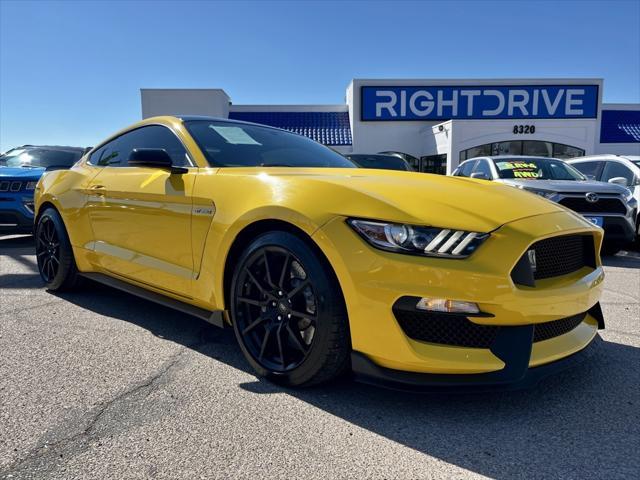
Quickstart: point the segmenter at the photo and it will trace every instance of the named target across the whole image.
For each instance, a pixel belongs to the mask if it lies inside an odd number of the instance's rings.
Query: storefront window
[[[491,144],[492,155],[522,155],[522,141],[507,141],[503,142],[495,143]]]
[[[553,154],[553,145],[551,142],[535,141],[523,141],[523,155],[537,156],[546,157],[551,157]]]
[[[584,156],[585,152],[583,149],[561,144],[553,144],[553,157],[563,159]]]
[[[420,171],[426,173],[432,173],[437,174],[446,175],[447,159],[447,154],[441,154],[439,155],[433,155],[429,156],[421,157],[421,166]]]
[[[525,140],[523,141],[510,141],[498,142],[477,146],[460,152],[460,161],[481,156],[518,155],[526,155],[544,157],[553,157],[563,159],[575,157],[584,156],[585,152],[583,149],[567,145],[542,141]]]

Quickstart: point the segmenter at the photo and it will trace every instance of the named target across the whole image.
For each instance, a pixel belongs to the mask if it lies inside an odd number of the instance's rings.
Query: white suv
[[[571,165],[585,175],[589,179],[605,182],[615,183],[623,185],[630,189],[635,199],[640,203],[640,156],[604,154],[575,158],[566,161]],[[640,243],[640,212],[636,212],[636,239]]]

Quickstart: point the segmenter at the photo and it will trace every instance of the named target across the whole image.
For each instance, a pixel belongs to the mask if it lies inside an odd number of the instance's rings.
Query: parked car
[[[615,183],[625,186],[630,189],[636,201],[640,204],[640,156],[602,155],[589,156],[576,158],[566,161],[590,179],[604,182]],[[636,214],[636,241],[640,245],[640,207]]]
[[[420,171],[420,159],[412,155],[403,152],[395,151],[384,151],[382,152],[378,152],[378,154],[383,155],[389,155],[401,158],[402,159],[407,162],[413,171]]]
[[[401,158],[393,155],[369,154],[347,154],[345,156],[357,165],[363,168],[392,170],[409,171],[413,171],[408,162]]]
[[[26,145],[9,150],[0,156],[0,234],[19,233],[32,233],[34,225],[34,205],[33,194],[39,180],[45,171],[70,168],[74,163],[78,161],[86,150],[85,148],[71,147]]]
[[[580,172],[562,160],[545,157],[517,156],[493,156],[472,158],[461,163],[452,175],[496,181],[523,189],[558,203],[581,214],[591,222],[605,230],[605,243],[602,248],[605,253],[612,254],[620,250],[625,243],[633,241],[635,233],[635,220],[638,204],[628,189],[620,185],[589,180]]]
[[[192,314],[220,326],[231,325],[246,360],[259,375],[292,387],[330,381],[350,367],[361,380],[403,388],[486,386],[511,388],[527,386],[590,355],[604,325],[599,299],[604,285],[599,252],[603,231],[566,209],[514,188],[449,177],[357,168],[349,159],[305,137],[270,127],[228,120],[189,116],[149,118],[118,133],[91,150],[72,170],[52,172],[43,177],[36,192],[36,248],[38,268],[48,290],[73,289],[84,276]]]

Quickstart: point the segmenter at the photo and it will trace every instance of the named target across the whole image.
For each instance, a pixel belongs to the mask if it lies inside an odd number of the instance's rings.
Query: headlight
[[[631,189],[627,188],[624,194],[624,198],[626,202],[631,202],[631,201],[633,198],[633,192]]]
[[[370,244],[379,249],[400,253],[449,258],[465,258],[472,254],[489,236],[490,234],[440,228],[409,225],[354,219],[350,219],[346,222]]]
[[[26,183],[26,190],[35,190],[36,187],[38,182],[36,181],[30,181]]]
[[[543,190],[540,190],[523,187],[522,189],[548,199],[554,196],[556,192],[552,192]]]

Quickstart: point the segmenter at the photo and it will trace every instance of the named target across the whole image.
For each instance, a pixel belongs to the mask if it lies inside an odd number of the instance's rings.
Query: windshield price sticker
[[[540,178],[539,170],[538,166],[534,163],[522,162],[498,162],[497,165],[500,170],[512,170],[513,172],[514,178]]]

